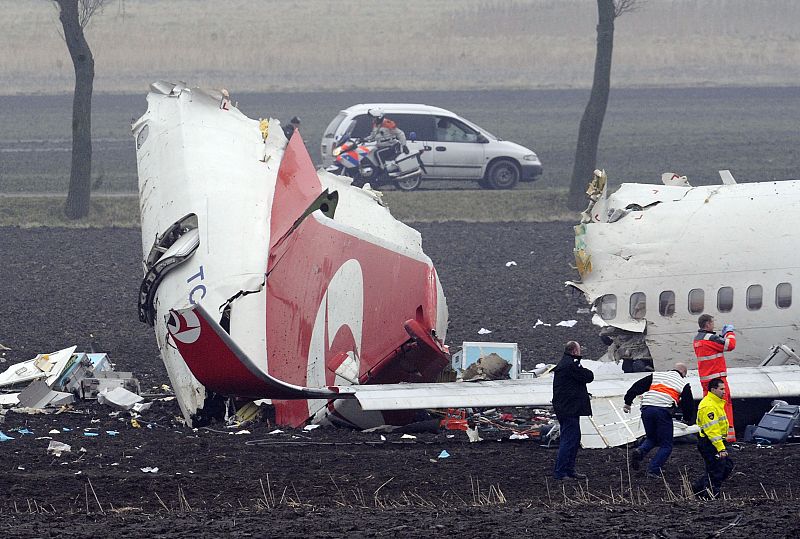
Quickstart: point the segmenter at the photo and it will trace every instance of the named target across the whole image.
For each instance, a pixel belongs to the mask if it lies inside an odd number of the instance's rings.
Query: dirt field
[[[533,441],[508,441],[508,431],[484,434],[484,442],[469,444],[464,433],[417,434],[417,440],[402,441],[399,433],[380,435],[325,429],[270,434],[274,427],[263,422],[248,428],[251,434],[233,435],[222,427],[193,431],[176,422],[177,405],[158,401],[134,429],[126,412],[113,418],[106,406],[82,406],[79,413],[31,416],[8,412],[0,430],[16,439],[0,443],[0,517],[5,537],[76,537],[113,535],[120,537],[384,537],[459,536],[463,537],[554,536],[567,532],[573,537],[798,537],[800,529],[797,476],[800,454],[796,447],[758,448],[744,445],[733,452],[738,468],[725,488],[726,500],[699,502],[684,499],[682,476],[694,477],[703,465],[692,444],[677,447],[666,469],[666,481],[650,481],[626,468],[626,448],[579,453],[578,467],[589,475],[588,482],[557,485],[551,479],[555,450]],[[76,343],[83,350],[95,339],[107,351],[119,370],[134,370],[145,389],[168,383],[151,329],[137,321],[136,302],[141,252],[139,230],[27,230],[4,228],[0,230],[0,296],[4,301],[0,342],[14,350],[4,353],[2,366]],[[437,265],[451,310],[450,345],[466,340],[518,341],[526,367],[558,357],[563,342],[573,337],[585,344],[589,358],[603,350],[586,315],[575,313],[584,303],[564,290],[561,282],[573,276],[569,266],[571,223],[531,224],[446,224],[419,225],[426,250]],[[72,445],[72,453],[56,457],[46,455],[47,437]],[[550,323],[575,318],[576,327],[532,328],[537,319]],[[494,332],[482,338],[477,332],[482,326]],[[156,474],[141,471],[146,467],[158,467]],[[450,458],[438,458],[444,449]]]

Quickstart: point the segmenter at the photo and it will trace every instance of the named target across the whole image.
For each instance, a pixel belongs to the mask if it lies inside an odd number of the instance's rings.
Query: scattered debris
[[[77,347],[73,346],[48,354],[39,354],[32,359],[12,365],[0,374],[0,387],[8,393],[0,393],[0,407],[10,408],[15,412],[32,414],[67,410],[69,405],[78,400],[98,399],[99,404],[108,404],[126,410],[133,409],[140,413],[147,410],[151,404],[142,402],[138,380],[129,372],[115,372],[107,354],[75,352]]]
[[[158,472],[160,468],[156,467],[142,467],[144,468],[140,468],[142,472],[147,473],[152,473],[154,474]]]
[[[577,324],[577,320],[567,320],[563,321],[560,321],[560,322],[555,325],[557,326],[570,327],[570,328],[575,326]]]
[[[505,265],[506,267],[517,266],[517,263],[514,261],[509,261],[508,263],[507,261]]]
[[[450,455],[446,450],[442,450],[440,454],[439,454],[437,458],[440,459],[449,458],[450,456]]]
[[[124,410],[130,410],[137,404],[144,400],[142,397],[122,387],[117,387],[108,391],[107,389],[97,395],[98,404],[107,404],[116,408]]]
[[[492,333],[492,331],[482,327],[478,330],[478,334],[484,335],[482,334],[488,334]]]
[[[61,454],[71,452],[71,446],[67,444],[53,440],[49,444],[47,449],[47,453],[52,455],[56,457],[61,457]]]

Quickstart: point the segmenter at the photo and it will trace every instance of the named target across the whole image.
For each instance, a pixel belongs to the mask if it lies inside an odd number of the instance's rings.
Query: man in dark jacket
[[[581,438],[580,421],[580,416],[592,416],[590,397],[586,385],[594,380],[594,375],[591,370],[580,366],[581,354],[580,344],[575,341],[571,341],[566,344],[564,355],[554,370],[553,391],[553,398],[552,403],[560,428],[560,437],[559,448],[554,471],[555,480],[578,479],[586,479],[585,475],[575,471],[575,462]]]

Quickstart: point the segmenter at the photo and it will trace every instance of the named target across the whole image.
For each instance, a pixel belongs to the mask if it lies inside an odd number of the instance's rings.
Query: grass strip
[[[383,201],[394,217],[404,222],[444,222],[453,221],[476,222],[526,222],[577,221],[579,215],[566,209],[566,190],[544,189],[540,190],[511,190],[507,191],[467,190],[417,191],[408,193],[395,191],[383,191]],[[90,213],[87,218],[73,221],[64,217],[63,208],[67,196],[30,196],[0,195],[0,226],[39,227],[96,228],[116,227],[135,228],[139,226],[139,208],[137,195],[96,196],[92,197]]]

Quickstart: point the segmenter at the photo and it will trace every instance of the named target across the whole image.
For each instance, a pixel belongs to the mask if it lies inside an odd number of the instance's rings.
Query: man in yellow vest
[[[698,436],[698,450],[703,458],[705,465],[705,474],[693,482],[691,486],[696,497],[703,499],[709,499],[719,496],[722,484],[730,475],[734,468],[734,464],[725,446],[729,424],[726,416],[725,381],[721,378],[714,378],[709,381],[707,394],[700,402],[697,415],[697,424],[700,429]]]

